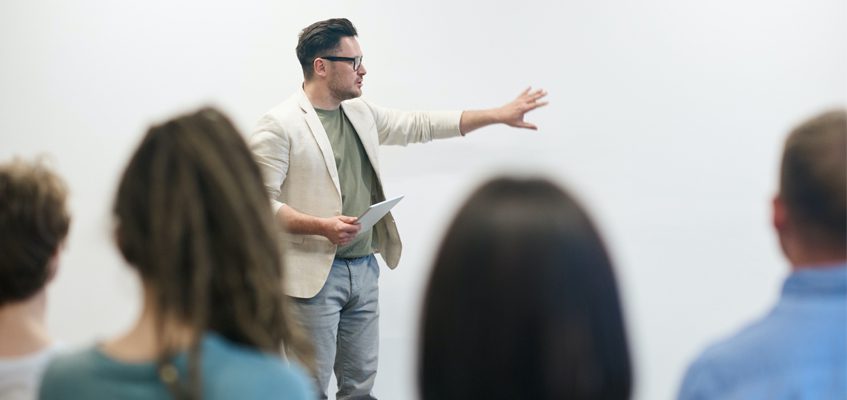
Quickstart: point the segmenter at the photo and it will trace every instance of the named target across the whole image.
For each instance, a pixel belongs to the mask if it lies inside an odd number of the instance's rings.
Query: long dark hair
[[[546,180],[499,178],[486,183],[470,197],[453,221],[441,245],[425,295],[420,346],[419,387],[423,400],[480,399],[625,399],[630,397],[632,381],[628,348],[619,298],[611,263],[600,237],[586,214],[572,197]]]
[[[300,352],[301,361],[309,362],[308,347],[291,323],[283,290],[282,250],[279,245],[279,228],[273,217],[258,169],[243,139],[226,116],[214,109],[206,108],[150,128],[127,166],[119,185],[114,208],[118,246],[126,259],[139,273],[157,317],[157,337],[160,348],[158,363],[161,368],[167,366],[174,354],[183,350],[174,344],[174,325],[189,328],[193,336],[188,359],[188,380],[180,379],[174,383],[163,377],[177,398],[200,398],[199,347],[200,339],[205,332],[211,330],[234,342],[269,352],[281,353],[283,344]]]

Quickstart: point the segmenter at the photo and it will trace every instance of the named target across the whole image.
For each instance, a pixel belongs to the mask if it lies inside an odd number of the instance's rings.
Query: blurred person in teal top
[[[259,352],[252,348],[234,343],[214,333],[208,333],[202,340],[201,350],[202,392],[205,399],[314,399],[306,372],[295,366],[288,365],[280,360],[278,356]],[[42,399],[167,399],[173,397],[162,378],[155,362],[127,362],[115,358],[98,346],[78,353],[57,358],[50,366],[45,376],[40,395]],[[173,365],[179,375],[187,371],[187,353],[181,353],[174,358]]]
[[[46,369],[39,393],[42,399],[79,398],[130,399],[259,399],[276,398],[302,400],[315,398],[306,373],[282,358],[282,349],[308,366],[311,362],[309,345],[291,323],[287,300],[283,293],[283,261],[278,228],[272,220],[258,168],[240,134],[221,112],[206,108],[150,128],[126,168],[119,186],[113,211],[116,221],[115,240],[122,254],[141,279],[144,299],[141,315],[129,332],[77,353],[58,357]]]
[[[767,400],[847,399],[847,195],[847,112],[842,109],[822,114],[795,129],[786,141],[782,162],[779,192],[773,201],[773,223],[785,255],[792,267],[792,271],[784,283],[779,301],[770,312],[735,335],[708,348],[688,369],[678,396],[679,400],[712,399]]]

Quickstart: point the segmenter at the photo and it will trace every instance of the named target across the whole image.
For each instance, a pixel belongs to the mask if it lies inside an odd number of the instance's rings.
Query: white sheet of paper
[[[357,236],[368,231],[393,208],[404,196],[400,196],[386,200],[382,202],[371,205],[362,215],[358,217],[358,223],[362,226]]]

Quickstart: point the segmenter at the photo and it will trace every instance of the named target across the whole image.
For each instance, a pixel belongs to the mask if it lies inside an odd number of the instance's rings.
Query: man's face
[[[367,73],[365,66],[360,64],[358,70],[353,70],[353,61],[334,61],[326,60],[328,76],[328,83],[331,94],[338,100],[342,101],[359,97],[362,93],[363,76]],[[354,37],[345,37],[340,40],[338,48],[329,55],[337,57],[362,57],[362,52],[357,41]]]

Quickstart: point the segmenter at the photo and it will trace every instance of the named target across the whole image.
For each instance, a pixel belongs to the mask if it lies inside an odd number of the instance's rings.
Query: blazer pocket
[[[335,249],[335,246],[330,240],[323,236],[319,235],[306,235],[288,234],[286,242],[290,244],[292,247],[305,252],[324,253]]]
[[[293,244],[298,245],[302,245],[307,235],[297,234],[285,233],[284,232],[283,237],[284,242]]]

